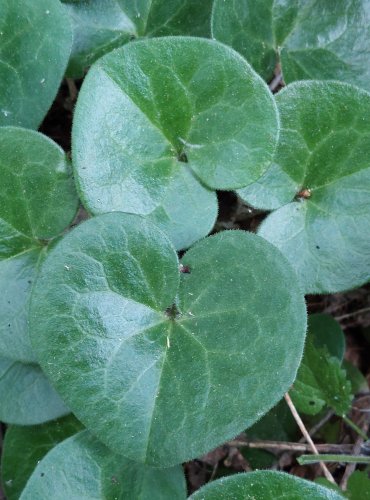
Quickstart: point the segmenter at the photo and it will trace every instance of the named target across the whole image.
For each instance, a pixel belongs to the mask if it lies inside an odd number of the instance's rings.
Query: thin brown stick
[[[335,411],[330,410],[320,421],[309,430],[309,435],[312,437],[320,430],[322,426],[326,424],[335,413],[333,412]],[[303,436],[300,440],[300,442],[304,442],[305,440],[305,438]],[[316,445],[317,447],[319,446],[317,445]]]
[[[295,406],[288,393],[285,393],[284,397],[293,416],[295,420],[307,442],[310,446],[311,450],[314,454],[319,454],[317,448],[311,438],[302,420],[295,407]],[[325,476],[331,483],[336,484],[335,480],[326,466],[323,462],[319,462],[321,468]]]
[[[355,316],[356,316],[365,312],[370,312],[370,307],[366,307],[350,313],[335,317],[336,320],[339,321]]]
[[[263,440],[246,441],[242,440],[233,440],[228,442],[228,446],[240,447],[244,447],[256,449],[274,449],[283,451],[302,452],[308,452],[312,450],[311,446],[308,444],[297,442],[287,442]],[[335,454],[347,454],[352,452],[353,448],[353,444],[317,444],[316,448],[320,453]]]

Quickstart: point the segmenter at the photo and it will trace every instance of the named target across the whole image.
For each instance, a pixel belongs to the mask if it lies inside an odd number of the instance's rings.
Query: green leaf
[[[280,166],[273,162],[266,172],[255,182],[237,191],[238,196],[249,205],[255,208],[265,210],[274,210],[290,202],[297,189],[296,183],[293,180]],[[290,164],[299,163],[300,159],[299,155],[290,158]],[[278,150],[283,147],[283,138],[282,136],[278,145]],[[278,156],[278,151],[275,156]]]
[[[312,314],[308,316],[308,333],[314,344],[318,348],[326,347],[330,355],[337,358],[338,358],[342,363],[345,351],[345,337],[340,325],[333,317],[327,314]]]
[[[24,500],[30,500],[51,498],[55,500],[63,500],[67,498],[71,500],[114,500],[118,498],[122,499],[185,500],[186,496],[186,486],[184,474],[181,466],[168,469],[155,469],[129,461],[123,457],[115,454],[98,441],[87,431],[83,431],[59,444],[48,453],[37,466],[19,499]]]
[[[345,359],[342,364],[342,368],[344,368],[346,372],[348,380],[350,381],[352,388],[352,393],[355,394],[362,392],[368,392],[369,386],[366,378],[359,369],[350,362]]]
[[[314,480],[315,483],[330,489],[334,490],[334,491],[343,495],[344,495],[344,493],[339,487],[337,484],[334,484],[324,477],[319,477]]]
[[[285,473],[270,471],[255,471],[257,472],[246,473],[229,476],[209,483],[189,497],[189,500],[223,500],[227,499],[240,500],[301,500],[304,498],[318,500],[343,500],[344,497],[331,490],[318,485],[312,482]]]
[[[167,186],[184,166],[184,162],[202,183],[212,189],[231,189],[244,186],[254,181],[268,168],[274,153],[279,131],[278,118],[273,98],[265,84],[236,52],[214,41],[188,37],[169,37],[131,43],[107,55],[95,63],[85,80],[77,102],[73,131],[73,159],[77,181],[83,202],[91,213],[96,214],[113,211],[120,211],[146,215],[150,213],[164,201]]]
[[[18,500],[20,495],[33,471],[37,465],[50,449],[63,440],[78,432],[83,428],[82,425],[74,416],[70,415],[62,419],[54,421],[38,426],[12,426],[8,427],[5,435],[1,460],[1,477],[4,490],[8,500]]]
[[[188,168],[184,167],[175,173],[166,192],[163,202],[147,218],[157,224],[168,236],[177,250],[188,248],[194,243],[208,234],[214,226],[218,212],[218,205],[216,193],[203,186],[194,176]]]
[[[367,473],[364,471],[360,471],[356,470],[358,471],[353,472],[349,478],[346,492],[346,496],[351,500],[370,500],[370,480]]]
[[[294,441],[297,437],[297,433],[298,427],[284,399],[273,408],[257,422],[253,426],[246,430],[246,432],[248,439],[270,440],[283,441]]]
[[[287,86],[276,98],[282,121],[281,141],[274,160],[296,185],[287,184],[292,202],[275,211],[266,218],[259,229],[259,234],[278,247],[296,270],[306,293],[319,293],[336,292],[359,286],[370,279],[370,244],[367,232],[370,221],[370,171],[368,159],[370,152],[370,94],[349,85],[337,82],[302,82]]]
[[[70,413],[68,409],[54,390],[45,376],[40,367],[34,364],[26,364],[3,358],[0,358],[0,421],[8,424],[25,425],[37,425]]]
[[[72,177],[72,169],[62,149],[43,135],[33,131],[12,127],[0,127],[0,173],[2,186],[0,193],[0,356],[19,361],[36,362],[28,335],[28,305],[31,287],[37,275],[39,266],[46,252],[46,241],[60,234],[73,219],[77,209],[78,201]]]
[[[339,80],[354,84],[370,91],[369,77],[370,71],[367,63],[370,55],[370,29],[369,6],[367,0],[328,0],[324,2],[313,0],[260,0],[256,2],[252,0],[215,0],[212,19],[212,31],[215,38],[231,46],[240,52],[265,79],[271,78],[279,55],[284,79],[287,84],[295,80]]]
[[[325,405],[331,407],[339,416],[343,416],[349,411],[353,395],[351,384],[346,377],[346,373],[341,367],[341,362],[335,357],[331,356],[326,348],[317,348],[309,337],[306,344],[304,356],[298,371],[297,377],[294,383],[294,387],[290,392],[292,398],[299,411],[313,416],[323,409]]]
[[[45,372],[79,419],[112,449],[132,459],[158,466],[172,465],[202,454],[251,425],[276,403],[293,382],[302,352],[306,323],[305,305],[294,273],[278,251],[256,235],[232,230],[203,240],[184,255],[181,273],[175,251],[162,232],[144,219],[133,215],[114,213],[96,217],[78,226],[50,251],[33,291],[31,327],[32,342]]]
[[[38,128],[54,99],[66,68],[72,45],[72,31],[68,14],[58,0],[38,0],[34,3],[27,0],[2,0],[1,5],[0,30],[0,126],[9,125],[15,125],[30,128]]]
[[[347,489],[345,492],[345,497],[351,500],[370,500],[370,480],[366,472],[357,470],[350,475],[348,482]],[[325,478],[319,478],[314,481],[331,488],[335,488],[333,484],[328,482]],[[335,491],[340,491],[338,487]]]
[[[260,75],[267,80],[271,79],[276,63],[277,58],[272,29],[272,18],[273,0],[260,0],[257,2],[249,0],[214,0],[212,19],[212,33],[213,37],[232,47],[243,55]],[[286,5],[294,2],[287,1]]]
[[[210,33],[210,20],[212,0],[170,0],[143,0],[136,2],[129,0],[63,0],[69,11],[73,22],[74,40],[71,57],[67,73],[72,76],[81,76],[84,69],[104,54],[126,43],[133,38],[172,35],[188,35],[209,37]]]

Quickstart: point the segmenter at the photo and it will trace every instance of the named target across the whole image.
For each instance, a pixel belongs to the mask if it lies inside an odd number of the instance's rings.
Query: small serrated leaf
[[[341,363],[337,358],[330,356],[326,347],[320,348],[315,347],[312,339],[308,338],[303,359],[300,366],[294,386],[290,392],[293,401],[299,411],[311,415],[315,415],[327,405],[334,410],[337,415],[344,416],[350,408],[353,396],[351,383],[347,380],[346,373],[341,367]]]

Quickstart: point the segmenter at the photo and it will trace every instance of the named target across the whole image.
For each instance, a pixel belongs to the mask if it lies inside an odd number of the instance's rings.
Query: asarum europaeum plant
[[[196,458],[243,432],[290,440],[297,430],[278,404],[288,389],[299,412],[314,416],[326,408],[346,419],[354,395],[365,382],[358,369],[345,370],[343,332],[331,316],[312,315],[307,319],[304,293],[334,293],[362,285],[370,280],[370,97],[369,93],[370,6],[368,1],[187,0],[0,0],[0,420],[8,425],[2,455],[2,482],[8,499],[186,499],[187,493],[182,462]],[[189,497],[195,499],[296,498],[339,499],[343,494],[281,472],[259,471],[213,481]],[[36,130],[48,111],[64,75],[81,77],[92,63],[78,96],[73,119],[71,160],[57,144]],[[250,206],[269,213],[254,233],[237,230],[212,233],[218,213],[217,191],[234,191]],[[278,62],[287,86],[274,96],[264,80],[270,79]],[[84,222],[75,219],[80,199],[88,214]]]

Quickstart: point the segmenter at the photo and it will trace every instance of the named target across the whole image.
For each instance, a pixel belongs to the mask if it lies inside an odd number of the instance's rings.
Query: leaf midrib
[[[173,159],[177,162],[176,153],[177,149],[175,145],[167,138],[160,127],[152,120],[150,118],[145,112],[125,90],[121,87],[120,83],[116,81],[112,75],[110,75],[106,68],[99,65],[98,67],[104,74],[126,97],[133,105],[137,109],[138,109],[145,118],[148,124],[152,126],[157,132],[159,132],[164,142],[167,143],[167,147],[171,150],[173,150]]]

